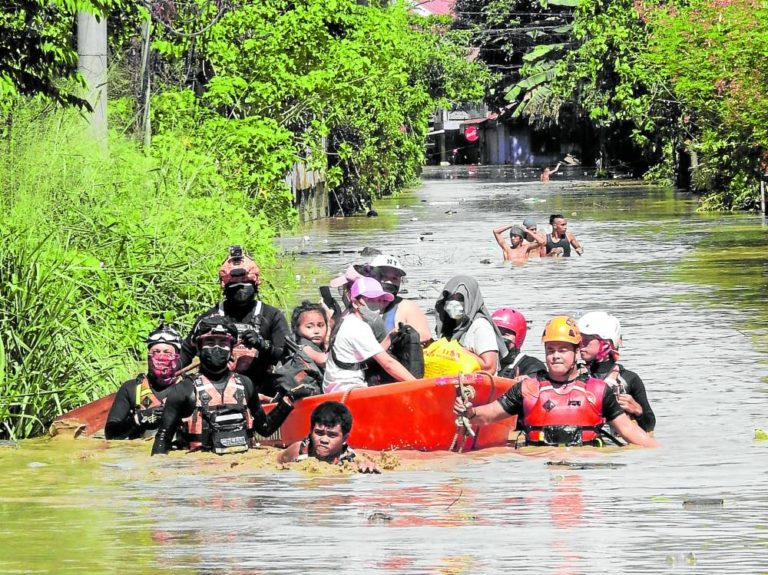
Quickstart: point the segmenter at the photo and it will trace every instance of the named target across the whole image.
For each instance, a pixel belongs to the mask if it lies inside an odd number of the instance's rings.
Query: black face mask
[[[252,284],[246,284],[242,285],[230,285],[225,288],[225,298],[228,303],[238,307],[242,307],[251,304],[255,301],[256,293],[256,287]]]
[[[225,371],[232,351],[228,348],[214,347],[205,347],[199,352],[200,361],[203,368],[213,374],[221,373]]]
[[[399,292],[400,286],[387,282],[385,282],[381,284],[384,291],[393,295],[393,296],[397,296],[398,292]]]

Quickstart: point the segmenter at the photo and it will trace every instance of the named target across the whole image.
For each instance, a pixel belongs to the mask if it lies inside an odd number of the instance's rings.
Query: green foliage
[[[228,188],[219,166],[212,159],[191,151],[183,141],[164,141],[162,157],[147,157],[132,143],[112,133],[109,156],[101,155],[82,133],[82,121],[76,113],[58,111],[19,101],[13,108],[13,123],[0,162],[0,208],[5,216],[0,224],[0,334],[5,347],[0,362],[2,398],[0,406],[1,435],[22,437],[41,432],[54,415],[114,390],[121,381],[134,374],[143,355],[142,340],[161,318],[188,328],[195,316],[220,297],[215,273],[229,244],[240,243],[250,251],[270,276],[275,274],[273,230],[254,200],[245,193]],[[276,294],[268,287],[265,298],[274,301]]]
[[[226,14],[203,39],[158,38],[154,43],[174,70],[191,56],[199,78],[204,76],[202,96],[193,102],[186,98],[182,107],[164,104],[167,93],[156,98],[154,124],[160,133],[176,139],[180,129],[194,141],[194,148],[214,155],[221,162],[230,184],[261,200],[265,214],[280,227],[291,222],[283,216],[291,200],[280,180],[294,160],[327,172],[338,210],[348,213],[365,208],[371,197],[399,190],[413,178],[422,164],[428,119],[436,106],[481,97],[487,76],[483,68],[467,61],[467,51],[446,32],[443,21],[411,16],[404,5],[364,5],[352,0],[310,1],[297,4],[279,0],[245,4]],[[174,101],[189,91],[184,85],[188,70],[168,96]]]
[[[684,109],[683,118],[687,133],[687,148],[699,156],[699,164],[694,167],[693,180],[695,188],[708,194],[703,206],[708,209],[742,209],[754,207],[757,201],[759,165],[768,152],[768,70],[765,65],[768,36],[768,8],[765,4],[748,0],[696,0],[685,6],[654,11],[650,16],[653,27],[652,41],[644,59],[648,66],[653,66],[669,79],[673,91]]]
[[[72,32],[78,11],[107,16],[113,10],[119,9],[124,16],[129,16],[137,10],[138,4],[116,0],[72,0],[68,1],[42,0],[17,0],[13,2],[4,2],[0,8],[0,99],[16,94],[45,96],[59,103],[87,107],[88,103],[73,90],[62,86],[62,81],[70,81],[64,86],[72,86],[77,78],[77,63],[76,38]],[[119,17],[113,33],[118,33],[124,23]]]

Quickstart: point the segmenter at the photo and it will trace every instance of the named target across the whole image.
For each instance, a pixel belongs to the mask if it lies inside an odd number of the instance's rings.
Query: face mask
[[[233,285],[225,287],[225,297],[227,301],[237,306],[243,306],[253,302],[255,300],[256,292],[256,287],[252,284],[242,284],[238,285]]]
[[[381,284],[384,291],[394,296],[398,294],[400,288],[401,287],[393,283],[387,282],[385,282]]]
[[[383,317],[381,315],[378,311],[370,308],[366,305],[361,305],[358,310],[364,322],[368,324],[372,329],[378,341],[382,340],[386,334],[386,329]]]
[[[205,347],[200,351],[199,355],[202,366],[208,371],[215,374],[225,371],[230,357],[231,351],[229,348],[215,347]]]
[[[150,354],[148,357],[148,372],[157,383],[163,386],[167,386],[173,383],[175,378],[175,373],[178,368],[178,363],[179,357],[177,354],[169,355],[154,355]]]
[[[444,308],[446,314],[452,319],[457,321],[463,318],[465,314],[464,304],[455,300],[451,300],[446,302]]]

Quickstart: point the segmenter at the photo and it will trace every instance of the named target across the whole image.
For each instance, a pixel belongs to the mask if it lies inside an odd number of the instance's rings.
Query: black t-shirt
[[[645,387],[643,382],[639,376],[634,372],[626,369],[619,363],[619,374],[624,383],[626,392],[642,407],[643,415],[636,417],[637,424],[645,431],[650,432],[654,430],[656,421],[655,415],[649,403]],[[597,378],[603,379],[608,376],[615,364],[613,360],[609,360],[598,364],[593,363],[589,366],[591,375]]]
[[[166,453],[170,450],[173,433],[183,418],[191,416],[196,408],[195,375],[189,375],[173,386],[166,400],[163,415],[153,447],[152,453]],[[277,407],[268,414],[263,411],[258,393],[250,379],[240,374],[239,379],[244,388],[245,402],[253,420],[253,430],[263,437],[267,437],[271,435],[278,429],[293,408],[282,401],[278,402]],[[222,392],[229,381],[232,372],[227,371],[223,376],[209,380],[217,391]]]
[[[519,423],[524,419],[522,381],[515,384],[503,395],[497,400],[503,409],[510,415],[517,415]],[[608,423],[624,413],[617,400],[616,396],[610,387],[606,385],[603,396],[602,407],[602,414]],[[550,382],[556,387],[559,385],[555,382]]]
[[[265,339],[271,341],[273,347],[266,353],[259,353],[258,357],[254,359],[245,375],[261,389],[264,377],[272,367],[276,365],[283,356],[285,347],[285,341],[290,332],[288,324],[282,312],[276,308],[262,302],[259,314],[261,320],[257,320],[254,313],[257,306],[255,306],[242,317],[235,317],[234,310],[224,303],[213,307],[198,317],[191,331],[182,344],[180,362],[180,368],[189,365],[197,354],[197,349],[195,341],[199,324],[203,319],[216,316],[220,316],[222,312],[234,322],[254,325],[258,323],[259,327],[258,331]]]
[[[124,382],[118,390],[109,412],[105,426],[105,439],[134,439],[142,436],[145,430],[137,424],[134,418],[136,410],[136,388],[143,383],[144,374],[140,374],[135,378]],[[150,378],[149,381],[150,387],[160,401],[165,400],[173,386],[168,386],[161,388],[155,386]]]
[[[546,365],[538,359],[531,356],[521,355],[508,362],[503,359],[501,369],[498,374],[501,377],[512,379],[519,376],[527,375],[533,377],[541,371],[546,371]],[[515,359],[519,360],[515,363]]]

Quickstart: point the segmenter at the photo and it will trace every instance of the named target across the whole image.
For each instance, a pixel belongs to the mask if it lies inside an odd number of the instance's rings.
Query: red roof
[[[453,15],[455,0],[414,0],[412,11],[426,15]]]

